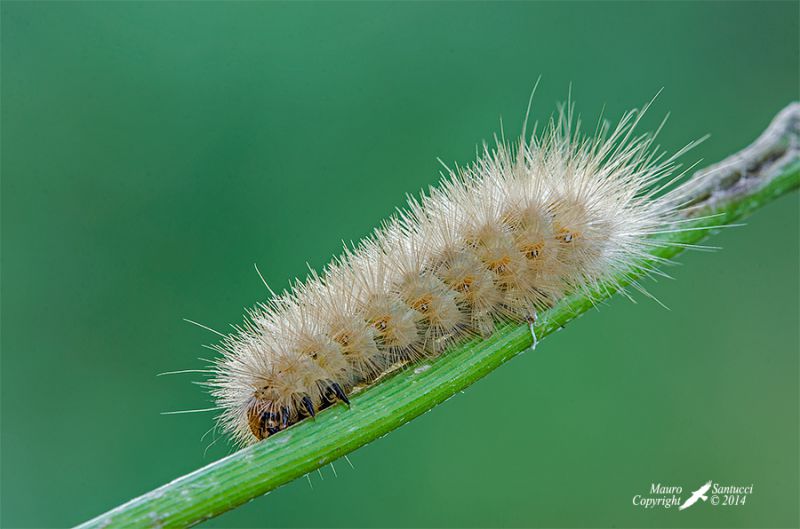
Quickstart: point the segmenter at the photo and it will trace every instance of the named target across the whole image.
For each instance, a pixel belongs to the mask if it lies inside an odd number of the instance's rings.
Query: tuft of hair
[[[408,206],[366,239],[342,252],[321,274],[312,271],[307,279],[249,311],[245,322],[215,347],[219,352],[209,385],[222,413],[218,419],[223,429],[242,445],[261,440],[337,402],[346,402],[353,388],[370,384],[389,370],[441,353],[452,343],[470,336],[491,334],[498,320],[525,321],[570,293],[592,290],[605,283],[620,286],[617,279],[643,267],[653,246],[664,244],[651,235],[680,228],[681,211],[686,201],[685,192],[672,184],[681,176],[676,159],[695,143],[669,157],[654,145],[655,134],[633,132],[649,105],[625,114],[614,128],[602,120],[593,136],[584,135],[569,103],[550,119],[543,132],[510,144],[498,139],[494,148],[484,144],[482,154],[467,168],[447,169],[440,184],[418,198],[410,197]],[[644,291],[635,281],[631,287]]]

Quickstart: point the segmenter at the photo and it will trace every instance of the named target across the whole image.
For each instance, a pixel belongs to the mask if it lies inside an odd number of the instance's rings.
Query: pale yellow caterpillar
[[[583,134],[569,104],[561,108],[541,134],[525,135],[512,146],[501,139],[493,149],[484,144],[483,152],[470,167],[448,170],[439,186],[418,197],[361,243],[348,247],[319,274],[314,272],[303,282],[249,311],[245,323],[215,346],[220,353],[209,385],[221,411],[220,424],[237,442],[247,445],[291,426],[340,400],[346,403],[353,388],[366,386],[389,370],[441,352],[450,344],[469,336],[491,334],[498,320],[530,321],[567,294],[615,282],[643,264],[653,245],[661,244],[651,235],[680,228],[680,213],[689,190],[670,186],[679,175],[676,159],[692,145],[669,157],[654,145],[655,134],[633,133],[647,106],[625,114],[614,128],[601,121],[592,137]]]

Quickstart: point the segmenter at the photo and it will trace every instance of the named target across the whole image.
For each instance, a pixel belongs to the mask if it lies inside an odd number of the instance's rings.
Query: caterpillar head
[[[284,353],[275,356],[274,362],[268,371],[257,376],[252,385],[252,393],[245,406],[245,415],[250,431],[257,440],[261,440],[287,427],[308,415],[314,415],[315,406],[322,400],[318,382],[326,378],[320,369],[309,356],[296,353]]]

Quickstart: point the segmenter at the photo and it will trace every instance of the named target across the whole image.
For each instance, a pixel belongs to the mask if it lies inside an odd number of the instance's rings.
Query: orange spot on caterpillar
[[[499,273],[503,273],[508,270],[508,266],[511,262],[511,257],[507,255],[502,255],[501,257],[494,259],[489,260],[487,263],[488,268],[493,271]]]
[[[388,329],[391,321],[391,316],[387,315],[384,315],[377,318],[372,319],[371,323],[376,330],[381,334],[385,333]]]
[[[426,294],[414,300],[410,303],[411,308],[425,314],[429,311],[430,307],[433,297],[431,294]]]
[[[570,230],[570,229],[562,227],[558,229],[555,236],[560,241],[564,243],[570,243],[581,236],[580,232]]]
[[[333,340],[335,341],[344,347],[347,347],[350,343],[351,337],[349,333],[345,332],[341,332],[333,336]]]
[[[521,248],[522,253],[524,254],[527,259],[535,259],[539,257],[544,247],[544,241],[535,243],[523,245]]]
[[[466,276],[459,282],[453,285],[453,288],[461,292],[468,292],[471,288],[472,285],[475,280],[475,278],[471,276]]]

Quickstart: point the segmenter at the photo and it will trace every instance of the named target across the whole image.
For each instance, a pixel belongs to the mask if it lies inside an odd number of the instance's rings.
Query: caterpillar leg
[[[531,350],[535,350],[537,346],[538,342],[534,329],[534,325],[538,319],[538,315],[537,310],[533,309],[531,314],[529,314],[526,318],[530,331],[532,338],[532,343],[530,347]]]
[[[337,398],[345,403],[349,408],[350,402],[343,389],[338,383],[333,383],[331,386]]]
[[[330,382],[326,389],[324,394],[325,398],[324,407],[335,404],[337,400],[344,402],[349,408],[350,404],[350,401],[341,385],[335,382]]]
[[[302,397],[302,403],[307,413],[310,417],[315,418],[315,409],[312,401],[310,397],[306,395]]]

